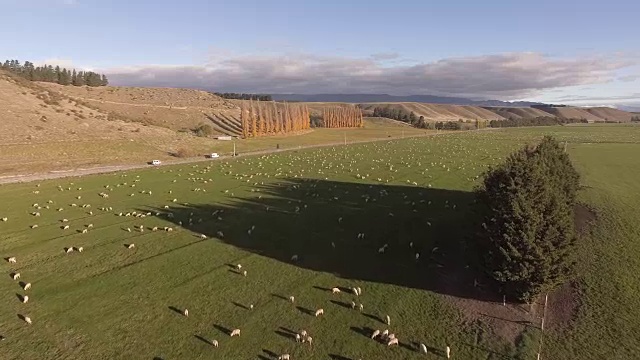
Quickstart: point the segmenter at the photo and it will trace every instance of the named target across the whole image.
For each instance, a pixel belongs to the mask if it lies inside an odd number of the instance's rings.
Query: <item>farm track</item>
[[[150,167],[148,164],[136,164],[132,165],[118,165],[99,167],[68,170],[51,171],[47,173],[15,175],[0,177],[0,184],[19,183],[38,181],[53,179],[82,176],[96,174],[100,174],[139,169]],[[295,148],[262,150],[243,153],[235,157],[242,157],[256,155],[260,155],[314,148],[318,148],[343,145],[343,142],[332,142],[334,143],[317,144],[300,146]],[[448,134],[455,134],[455,132],[442,132],[435,133],[412,135],[408,135],[402,138],[381,138],[365,140],[351,141],[347,145],[395,140],[409,138],[438,136]],[[166,162],[158,166],[166,166],[211,161],[211,159],[205,158],[190,158],[186,159]],[[218,159],[225,159],[232,158],[232,156],[222,156]],[[487,128],[481,131],[488,131],[497,130]]]

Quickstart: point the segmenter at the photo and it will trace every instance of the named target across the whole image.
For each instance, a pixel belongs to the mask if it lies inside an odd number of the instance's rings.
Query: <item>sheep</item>
[[[6,260],[10,263],[15,263],[17,262],[16,257],[10,257]]]
[[[295,297],[294,296],[290,296],[289,299],[290,302],[293,303],[295,302]]]
[[[342,291],[339,288],[335,287],[331,289],[331,290],[333,294],[339,293]]]
[[[383,339],[386,339],[389,333],[389,330],[387,329],[385,329],[382,333],[381,335]]]
[[[250,304],[249,308],[251,309],[249,310],[253,310],[254,306],[253,304]]]
[[[29,297],[28,295],[24,295],[23,297],[22,295],[22,303],[27,303],[29,301]]]
[[[169,227],[167,227],[166,230],[168,232],[172,232],[173,230],[173,228]]]
[[[247,270],[243,271],[242,275],[243,273],[243,277],[244,275],[246,278],[247,274],[247,271],[245,271]]]
[[[202,239],[207,239],[207,236],[204,234],[200,234],[199,238],[200,237]]]
[[[391,333],[393,334],[389,334],[387,338],[390,340],[394,339],[396,338],[395,334]]]
[[[242,265],[241,264],[237,264],[236,267],[237,270],[241,270],[242,269]]]
[[[23,286],[23,290],[29,290],[31,287],[31,283],[27,283]]]
[[[301,335],[299,334],[295,334],[295,338],[296,342],[301,342]]]
[[[7,217],[3,217],[1,220],[4,222],[7,222],[8,220],[8,218]]]
[[[79,247],[78,246],[77,251],[81,253],[82,251],[83,253],[83,247]]]
[[[183,315],[186,317],[190,316],[189,315],[189,313],[188,309],[184,309],[183,311]]]
[[[15,280],[16,280],[20,279],[20,275],[21,277],[20,273],[13,273],[12,275],[12,279]]]
[[[362,312],[363,310],[363,304],[361,304],[363,303],[359,304],[359,311]]]
[[[291,257],[291,261],[298,261],[298,255],[296,254]]]
[[[352,301],[351,304],[351,308],[354,309],[356,308],[356,303]]]
[[[69,225],[66,225],[61,228],[64,230],[66,230],[70,228]]]
[[[359,287],[357,287],[359,297],[362,293],[361,288]]]
[[[38,225],[36,224],[32,225],[31,224],[31,229],[33,229],[38,228]]]
[[[74,248],[73,247],[69,247],[65,249],[65,253],[69,254],[70,253],[74,251]]]
[[[216,234],[218,238],[224,238],[224,233],[221,231],[217,231],[217,233]]]
[[[357,288],[353,287],[355,288],[352,288],[352,292],[357,296],[359,295]]]
[[[386,324],[389,325],[390,325],[390,319],[389,315],[386,315]]]
[[[135,248],[135,244],[131,243],[133,244],[128,244],[127,247],[128,249],[132,249]]]
[[[388,341],[387,346],[396,345],[400,344],[399,343],[399,340],[397,338],[393,338]]]
[[[380,335],[380,330],[376,330],[372,333],[371,338],[371,339],[375,339],[376,337]]]
[[[88,229],[83,229],[82,232],[84,234],[86,234],[88,231]]]
[[[321,308],[317,310],[316,309],[315,316],[316,317],[317,317],[324,314],[324,310]]]
[[[424,354],[428,354],[428,350],[425,344],[421,343],[420,344],[420,352]]]
[[[88,223],[87,228],[92,228],[95,226],[93,224],[89,224]]]
[[[305,340],[307,341],[305,342],[308,342],[310,346],[311,346],[313,342],[313,338],[311,336],[307,336]]]
[[[449,346],[446,346],[445,352],[446,352],[447,359],[449,359],[451,354],[451,350]]]
[[[218,341],[214,339],[214,340],[211,341],[211,344],[215,347],[217,347],[215,348],[219,347],[219,345]]]
[[[231,337],[236,336],[240,336],[240,329],[235,329],[231,331],[230,335]]]
[[[156,227],[154,227],[153,226],[152,231],[157,231],[158,229],[157,225]]]
[[[23,319],[26,323],[30,325],[32,324],[32,319],[31,321],[30,317],[26,316],[24,316]]]
[[[131,232],[131,229],[130,228],[126,228],[126,230],[127,232]]]
[[[385,251],[385,247],[382,247],[378,249],[378,253],[384,253]]]
[[[283,354],[278,357],[278,360],[290,360],[290,355],[288,354]]]

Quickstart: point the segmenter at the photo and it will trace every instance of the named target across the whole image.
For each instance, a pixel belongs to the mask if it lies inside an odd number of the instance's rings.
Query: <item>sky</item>
[[[539,0],[535,1],[419,0],[328,0],[320,1],[286,0],[257,1],[251,0],[154,0],[0,0],[0,22],[5,30],[0,40],[0,57],[86,69],[106,73],[113,85],[195,87],[224,92],[283,93],[382,93],[396,95],[418,94],[469,97],[475,99],[525,100],[581,105],[640,106],[640,1],[634,0]]]

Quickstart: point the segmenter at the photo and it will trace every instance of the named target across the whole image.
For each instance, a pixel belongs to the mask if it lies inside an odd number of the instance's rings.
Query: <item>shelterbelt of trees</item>
[[[67,85],[82,86],[86,85],[95,87],[108,85],[108,80],[106,75],[88,71],[80,71],[73,69],[60,68],[60,66],[44,65],[36,67],[32,62],[26,61],[22,65],[19,60],[7,60],[3,63],[0,63],[0,69],[5,70],[18,75],[28,80],[33,81],[50,82],[62,85]]]

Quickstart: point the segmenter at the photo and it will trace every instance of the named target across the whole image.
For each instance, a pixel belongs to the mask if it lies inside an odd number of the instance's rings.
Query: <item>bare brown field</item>
[[[440,104],[413,103],[408,102],[406,103],[370,103],[362,104],[363,108],[368,111],[373,112],[375,107],[389,107],[407,112],[414,112],[416,116],[424,116],[425,119],[433,121],[446,121],[471,120],[483,120],[487,121],[494,120],[502,120],[505,118],[495,113],[482,107],[472,106],[446,105]]]

